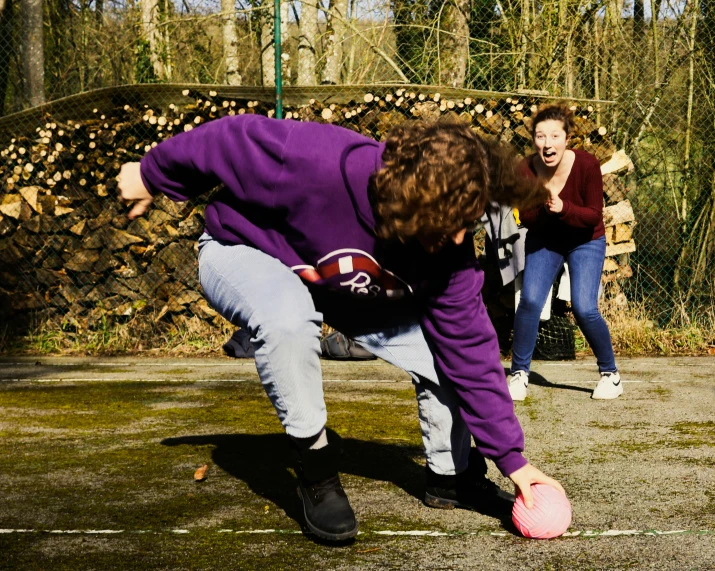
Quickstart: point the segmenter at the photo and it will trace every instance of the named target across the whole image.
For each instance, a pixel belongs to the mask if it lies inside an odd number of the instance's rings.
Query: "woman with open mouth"
[[[566,106],[550,104],[539,111],[533,120],[532,135],[536,152],[525,159],[521,166],[525,175],[540,178],[551,194],[544,206],[520,213],[521,222],[528,228],[525,247],[526,258],[521,299],[515,314],[511,372],[509,379],[509,390],[514,402],[526,399],[531,361],[537,338],[540,314],[552,285],[564,263],[568,263],[573,311],[578,324],[596,357],[601,378],[591,397],[595,399],[615,399],[623,393],[623,386],[616,366],[609,329],[598,309],[598,296],[606,249],[605,232],[603,221],[603,183],[598,159],[585,151],[567,149],[574,117]]]

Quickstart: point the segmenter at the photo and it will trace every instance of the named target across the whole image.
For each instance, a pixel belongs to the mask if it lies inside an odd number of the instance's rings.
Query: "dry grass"
[[[230,323],[221,319],[212,324],[197,317],[186,317],[177,323],[148,314],[138,314],[127,322],[107,320],[88,330],[68,330],[52,321],[32,321],[27,332],[20,334],[12,330],[7,322],[0,327],[0,353],[13,354],[64,354],[89,355],[130,354],[144,352],[161,352],[165,354],[192,356],[218,354],[235,329]],[[605,301],[600,308],[610,328],[615,352],[620,355],[637,356],[666,355],[698,355],[715,353],[715,308],[710,307],[694,317],[682,304],[667,323],[658,324],[649,316],[648,304],[631,302],[625,307]],[[577,328],[577,347],[587,347],[581,333]],[[332,329],[324,324],[323,333],[328,334]]]
[[[79,354],[85,355],[104,354],[130,354],[148,351],[176,355],[205,355],[218,353],[236,328],[225,320],[218,320],[216,325],[194,316],[183,319],[177,324],[170,321],[156,320],[152,315],[138,315],[125,322],[109,320],[98,323],[96,327],[84,330],[67,329],[53,321],[33,321],[26,333],[19,333],[6,326],[0,332],[0,353]]]
[[[696,317],[681,304],[665,324],[657,324],[650,316],[645,302],[636,303],[632,302],[626,307],[604,304],[602,308],[602,312],[610,328],[614,349],[618,354],[634,356],[639,355],[684,355],[715,353],[715,309],[710,307]]]

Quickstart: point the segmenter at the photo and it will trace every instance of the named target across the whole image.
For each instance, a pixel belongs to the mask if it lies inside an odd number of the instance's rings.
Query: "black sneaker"
[[[319,482],[311,484],[301,479],[298,488],[298,493],[302,500],[306,525],[311,532],[320,538],[331,541],[339,541],[354,538],[358,531],[358,523],[340,482],[339,475],[335,475]]]
[[[426,490],[424,503],[428,506],[440,509],[466,509],[489,515],[496,516],[510,514],[515,500],[514,495],[503,490],[493,482],[484,476],[475,476],[467,471],[457,475],[450,476],[438,475],[427,466],[426,471]]]

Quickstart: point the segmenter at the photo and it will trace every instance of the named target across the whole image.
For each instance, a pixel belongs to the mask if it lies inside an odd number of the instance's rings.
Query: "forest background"
[[[278,74],[280,88],[297,89],[306,106],[322,96],[327,85],[334,100],[361,102],[366,94],[407,86],[447,90],[501,102],[508,96],[527,98],[532,104],[560,98],[588,110],[588,117],[613,147],[624,151],[634,165],[622,179],[637,222],[632,231],[637,250],[627,255],[632,274],[618,281],[619,303],[604,303],[620,353],[715,352],[715,270],[712,263],[715,244],[715,0],[400,0],[251,1],[211,0],[0,0],[0,135],[5,161],[15,153],[13,141],[31,129],[39,133],[46,119],[30,112],[59,100],[74,105],[71,96],[103,88],[141,84],[194,84],[230,86],[235,89],[274,88]],[[106,319],[102,326],[79,336],[75,325],[51,329],[39,322],[29,332],[31,344],[50,350],[80,341],[84,349],[137,348],[140,336],[109,331]],[[161,331],[163,342],[183,350],[206,346],[204,333],[185,324],[183,328]],[[0,199],[11,205],[15,191],[5,176]],[[13,345],[6,325],[0,337],[6,347]],[[280,67],[276,66],[276,41],[280,41]],[[279,34],[273,27],[279,15]],[[174,104],[167,96],[163,106]]]

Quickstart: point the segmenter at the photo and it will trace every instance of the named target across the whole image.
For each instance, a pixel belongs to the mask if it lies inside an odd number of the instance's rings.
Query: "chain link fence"
[[[112,349],[194,344],[215,345],[232,330],[206,303],[197,284],[195,242],[203,226],[203,202],[176,204],[160,198],[148,218],[129,221],[117,199],[115,178],[122,163],[138,159],[156,142],[222,116],[245,113],[276,114],[276,91],[282,93],[282,118],[334,123],[380,139],[397,123],[413,118],[468,121],[480,133],[510,143],[523,153],[530,152],[530,118],[540,103],[563,99],[575,110],[577,121],[572,145],[595,154],[603,163],[608,250],[603,279],[605,309],[612,320],[629,318],[613,335],[617,348],[661,350],[706,346],[715,340],[713,306],[715,273],[709,261],[715,248],[715,77],[715,1],[622,1],[503,2],[499,0],[287,2],[279,3],[281,34],[274,34],[275,2],[141,2],[0,0],[0,296],[3,346],[12,346],[21,332],[49,345]],[[486,294],[493,320],[507,330],[513,313],[513,295],[492,273]],[[633,322],[643,330],[687,330],[696,340],[679,338],[674,347],[634,344]]]

